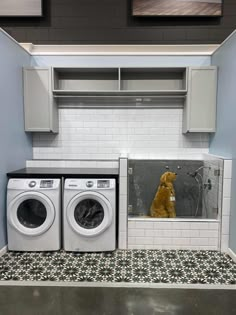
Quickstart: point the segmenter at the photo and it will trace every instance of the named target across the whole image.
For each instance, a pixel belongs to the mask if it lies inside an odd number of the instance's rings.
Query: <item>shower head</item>
[[[197,169],[195,171],[196,173],[202,169],[207,169],[211,170],[211,167],[209,166],[205,166],[203,165],[201,166]]]
[[[210,167],[205,166],[201,166],[198,168],[193,172],[187,172],[187,176],[188,175],[194,178],[198,175],[201,176],[199,173],[200,170],[206,168],[210,170],[212,168]]]

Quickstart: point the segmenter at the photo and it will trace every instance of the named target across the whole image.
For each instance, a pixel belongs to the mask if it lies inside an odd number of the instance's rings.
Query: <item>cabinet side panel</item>
[[[25,131],[50,131],[50,108],[49,85],[49,81],[50,77],[48,69],[24,69],[24,91],[25,125]]]
[[[52,95],[51,98],[51,105],[52,103],[51,110],[51,127],[52,125],[51,131],[54,133],[58,133],[59,129],[59,117],[58,106],[56,101],[53,97]]]
[[[189,102],[188,100],[190,95],[189,86],[189,68],[186,68],[185,74],[183,82],[184,83],[184,87],[187,91],[186,97],[184,101],[183,116],[182,127],[182,131],[183,133],[187,133],[189,130],[189,116],[190,112],[189,106]]]
[[[216,107],[216,69],[192,69],[191,72],[190,88],[191,92],[189,95],[190,111],[189,131],[204,131],[215,132]]]

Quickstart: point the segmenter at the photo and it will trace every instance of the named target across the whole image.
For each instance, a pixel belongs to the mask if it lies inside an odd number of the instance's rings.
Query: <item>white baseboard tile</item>
[[[0,257],[4,255],[8,250],[8,246],[7,245],[5,246],[1,249],[0,250]]]
[[[195,222],[188,222],[185,220],[175,222],[174,219],[167,222],[162,219],[152,219],[152,221],[147,219],[132,219],[128,218],[128,249],[138,249],[136,248],[147,249],[147,247],[154,249],[186,249],[193,250],[218,250],[219,228],[219,221],[212,222],[206,221],[202,222],[195,219]],[[228,242],[227,244],[226,252],[228,248]]]
[[[234,262],[236,262],[236,253],[234,252],[229,248],[228,247],[228,252],[229,256],[233,259]]]

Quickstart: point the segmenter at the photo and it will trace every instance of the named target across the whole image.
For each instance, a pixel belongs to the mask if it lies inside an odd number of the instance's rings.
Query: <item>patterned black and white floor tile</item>
[[[159,250],[117,250],[117,251],[105,253],[70,253],[62,251],[58,252],[8,252],[0,258],[0,280],[5,281],[9,280],[49,281],[106,282],[154,283],[200,284],[236,284],[236,265],[228,255],[213,251]]]

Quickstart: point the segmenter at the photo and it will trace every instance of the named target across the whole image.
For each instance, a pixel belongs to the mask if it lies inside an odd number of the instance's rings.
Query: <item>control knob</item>
[[[30,181],[29,186],[30,187],[32,188],[36,186],[36,181]]]
[[[87,187],[89,188],[93,187],[94,184],[93,181],[87,181],[86,184]]]

